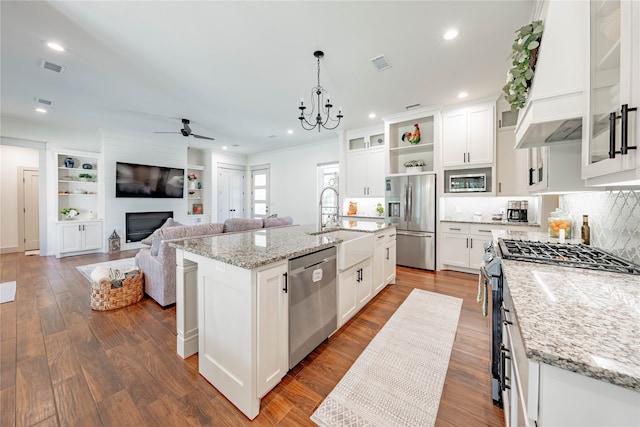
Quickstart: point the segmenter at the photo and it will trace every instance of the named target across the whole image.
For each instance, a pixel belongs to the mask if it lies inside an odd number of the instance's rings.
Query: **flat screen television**
[[[184,180],[184,169],[117,162],[116,167],[116,197],[143,198],[183,198]]]

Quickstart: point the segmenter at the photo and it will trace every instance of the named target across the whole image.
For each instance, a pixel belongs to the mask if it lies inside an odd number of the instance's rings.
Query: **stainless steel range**
[[[619,273],[640,274],[640,266],[597,248],[582,244],[550,243],[529,241],[511,240],[498,238],[501,259],[505,259],[550,264],[578,268],[582,268]]]
[[[503,337],[503,295],[508,292],[507,284],[503,277],[501,263],[503,259],[530,262],[627,274],[640,275],[640,266],[617,256],[597,248],[582,244],[550,243],[535,241],[512,240],[499,238],[497,248],[492,244],[486,242],[484,260],[481,270],[481,277],[484,281],[484,295],[485,303],[483,309],[485,313],[488,297],[487,284],[491,284],[492,304],[492,395],[494,404],[499,407],[503,407],[503,394],[508,393],[509,385],[505,376],[505,365],[510,357],[506,353]]]

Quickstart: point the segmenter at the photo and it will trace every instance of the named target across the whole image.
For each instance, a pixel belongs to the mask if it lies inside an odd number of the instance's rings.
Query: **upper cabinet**
[[[606,0],[589,2],[590,12],[590,36],[589,55],[590,61],[585,119],[587,124],[583,128],[582,177],[587,179],[587,185],[596,185],[640,182],[640,155],[637,148],[640,136],[640,120],[637,109],[640,105],[640,3],[635,1]]]
[[[346,187],[347,197],[384,197],[384,191],[383,187],[385,172],[384,164],[385,152],[385,136],[381,128],[377,128],[372,130],[348,132],[346,136],[346,144],[347,178]]]
[[[495,104],[483,104],[445,112],[443,116],[443,125],[442,164],[443,168],[466,166],[492,165],[494,161],[495,124]]]
[[[388,168],[389,174],[400,174],[406,172],[405,162],[414,161],[423,161],[422,171],[436,171],[436,157],[435,153],[439,144],[439,137],[440,115],[439,110],[427,109],[419,109],[393,116],[384,120],[389,143],[388,154]],[[419,139],[415,137],[418,129]]]

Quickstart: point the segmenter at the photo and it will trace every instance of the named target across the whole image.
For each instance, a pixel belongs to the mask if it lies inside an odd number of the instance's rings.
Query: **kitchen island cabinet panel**
[[[372,297],[372,268],[371,257],[344,271],[339,273],[338,284],[338,329],[342,326],[362,308]]]

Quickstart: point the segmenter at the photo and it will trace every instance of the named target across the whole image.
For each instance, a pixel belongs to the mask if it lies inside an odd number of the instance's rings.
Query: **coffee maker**
[[[508,201],[507,216],[507,221],[512,222],[528,222],[528,200],[523,200],[521,201]]]

